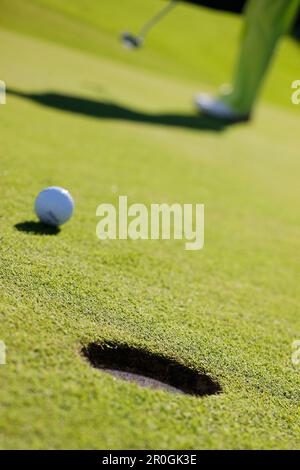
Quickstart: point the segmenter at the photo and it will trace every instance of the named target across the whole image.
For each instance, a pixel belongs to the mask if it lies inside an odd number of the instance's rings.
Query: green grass
[[[299,295],[299,168],[299,107],[290,104],[291,82],[299,77],[298,56],[300,47],[289,38],[284,41],[266,85],[254,122],[217,131],[189,127],[193,111],[190,98],[198,89],[213,89],[224,80],[229,80],[241,26],[240,18],[182,4],[152,34],[145,49],[134,54],[123,50],[115,37],[124,29],[135,29],[162,3],[157,1],[90,1],[88,9],[82,1],[34,0],[2,0],[0,30],[1,77],[15,94],[8,94],[6,106],[0,106],[0,199],[1,203],[0,220],[0,338],[7,344],[7,365],[0,367],[0,447],[6,448],[295,448],[299,447],[300,370],[291,365],[291,341],[300,338]],[[90,367],[80,355],[81,347],[93,341],[113,341],[141,347],[206,371],[221,383],[223,394],[196,398],[148,390],[115,379]],[[99,241],[96,237],[96,207],[102,202],[117,202],[118,194],[127,194],[130,202],[205,203],[206,235],[204,251],[186,252],[181,241]],[[68,187],[77,202],[74,218],[56,236],[36,235],[16,230],[15,224],[34,219],[33,200],[40,189],[51,184]],[[104,119],[50,107],[15,92],[28,94],[53,93],[114,104],[140,113],[140,120]],[[148,118],[162,113],[179,115],[177,126],[164,124],[159,117]]]

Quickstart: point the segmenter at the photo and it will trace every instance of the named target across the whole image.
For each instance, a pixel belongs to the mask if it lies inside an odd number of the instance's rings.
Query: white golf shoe
[[[197,109],[203,114],[215,118],[234,123],[234,122],[238,122],[247,121],[250,119],[250,114],[241,114],[231,108],[230,105],[222,101],[222,99],[212,97],[206,94],[200,94],[195,97],[195,102]]]

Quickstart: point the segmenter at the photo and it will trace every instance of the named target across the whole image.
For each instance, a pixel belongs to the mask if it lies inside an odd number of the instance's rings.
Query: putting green
[[[241,25],[239,17],[182,4],[154,30],[144,50],[132,53],[121,48],[116,36],[125,28],[134,31],[162,3],[157,1],[90,1],[88,7],[81,1],[35,0],[2,0],[0,31],[1,77],[8,86],[7,104],[0,107],[0,198],[1,202],[0,337],[7,346],[7,365],[0,365],[0,448],[116,448],[299,448],[300,369],[291,364],[292,342],[300,337],[299,296],[299,198],[299,107],[291,104],[291,82],[299,78],[299,45],[290,38],[284,40],[252,123],[228,128],[215,127],[195,116],[191,101],[196,90],[213,90],[221,82],[229,79]],[[127,195],[130,203],[205,203],[205,248],[199,252],[185,251],[182,241],[99,241],[96,237],[96,208],[102,201],[117,204],[118,194]],[[143,388],[92,369],[79,351],[90,343],[112,342],[143,348],[204,372],[219,382],[223,393],[200,398]],[[75,217],[55,236],[31,232],[25,222],[34,220],[33,201],[40,189],[54,184],[68,188],[76,201]]]

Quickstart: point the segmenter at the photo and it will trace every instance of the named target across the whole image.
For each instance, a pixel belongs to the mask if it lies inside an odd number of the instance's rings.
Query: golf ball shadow
[[[15,224],[15,227],[18,231],[23,232],[30,233],[36,235],[56,235],[60,232],[60,228],[56,226],[53,226],[45,224],[41,222],[31,221],[26,221],[19,223]]]

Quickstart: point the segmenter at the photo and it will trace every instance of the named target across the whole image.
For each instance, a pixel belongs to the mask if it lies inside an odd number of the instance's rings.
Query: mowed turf
[[[67,1],[2,0],[1,5],[0,42],[1,76],[8,86],[7,104],[0,107],[0,192],[1,255],[0,339],[7,344],[7,364],[0,366],[0,448],[114,448],[299,448],[300,369],[291,364],[292,341],[300,339],[299,268],[300,233],[299,214],[299,107],[291,105],[291,82],[299,78],[299,45],[290,39],[284,40],[253,123],[226,128],[210,128],[206,120],[195,118],[191,97],[197,90],[208,90],[229,79],[241,27],[240,18],[182,4],[152,34],[143,52],[124,51],[117,42],[118,33],[125,29],[136,31],[140,23],[161,5],[161,1]],[[185,251],[183,241],[99,241],[96,237],[96,207],[103,202],[117,203],[119,194],[128,196],[129,203],[205,203],[205,249],[198,252]],[[140,347],[204,371],[221,384],[222,394],[199,398],[140,388],[93,369],[81,355],[81,349],[90,343],[110,341]],[[45,235],[19,230],[14,225],[34,220],[33,201],[40,189],[54,184],[69,188],[77,204],[73,219],[56,235]]]

